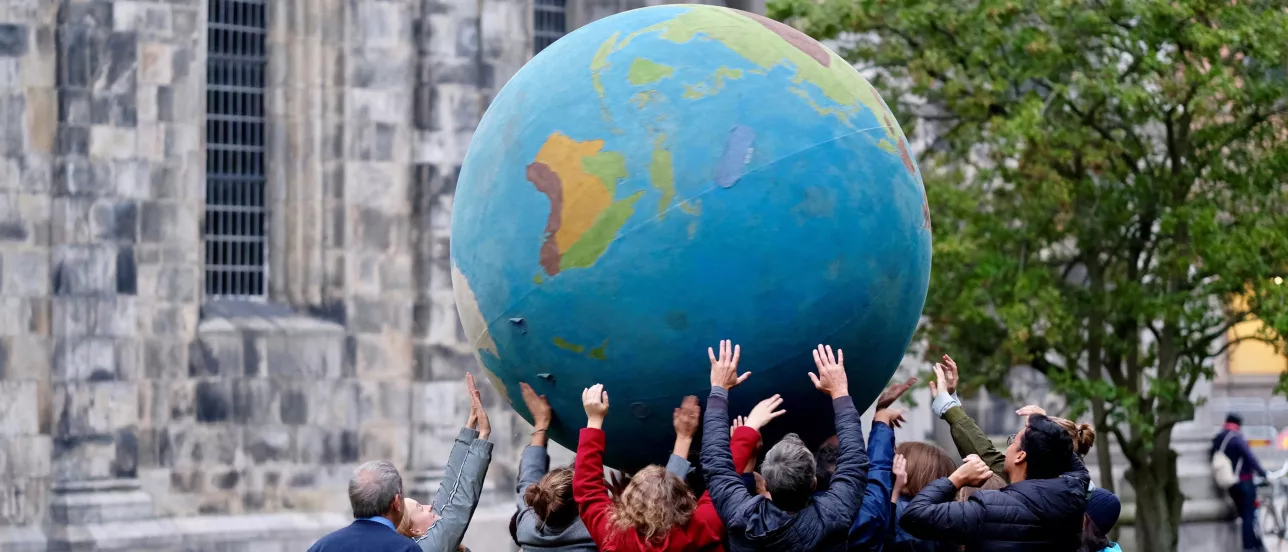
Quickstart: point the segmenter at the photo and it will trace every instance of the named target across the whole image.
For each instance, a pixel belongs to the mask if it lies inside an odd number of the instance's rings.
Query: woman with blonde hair
[[[517,492],[518,509],[510,521],[510,530],[513,541],[524,551],[581,551],[590,552],[599,550],[578,513],[578,504],[574,498],[573,488],[574,470],[570,467],[561,467],[550,470],[546,436],[554,416],[545,395],[538,395],[528,383],[520,383],[524,401],[533,418],[534,429],[530,445],[523,451],[520,462]],[[687,458],[697,426],[699,408],[696,400],[675,410],[673,421],[677,433],[676,442],[667,465],[667,471],[681,478],[686,477],[691,467]]]
[[[603,477],[603,452],[605,448],[605,435],[602,428],[609,404],[608,394],[600,383],[583,390],[582,400],[588,419],[586,428],[581,430],[573,476],[573,494],[581,518],[596,545],[605,552],[682,552],[722,550],[721,542],[725,528],[707,492],[697,499],[681,478],[659,466],[649,466],[634,474],[622,493],[613,501]],[[756,442],[737,439],[731,445],[735,466],[745,466]],[[698,408],[697,397],[686,397],[680,410],[692,413],[695,431]]]

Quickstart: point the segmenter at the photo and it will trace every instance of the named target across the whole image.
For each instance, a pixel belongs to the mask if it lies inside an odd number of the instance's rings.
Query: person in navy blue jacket
[[[318,541],[310,548],[308,552],[420,552],[420,548],[412,539],[398,533],[396,528],[406,514],[404,505],[402,478],[393,464],[387,461],[370,461],[358,467],[349,483],[348,492],[355,520],[352,524],[329,534]]]
[[[821,346],[813,353],[819,374],[809,374],[816,388],[831,396],[840,448],[837,470],[826,493],[814,497],[816,467],[812,453],[796,436],[790,434],[770,449],[765,458],[761,472],[770,498],[750,492],[735,468],[729,446],[728,392],[750,374],[737,375],[738,350],[724,340],[719,358],[710,350],[712,388],[704,415],[701,458],[708,489],[727,530],[725,543],[729,552],[773,550],[843,551],[847,545],[848,532],[857,514],[866,481],[869,462],[864,446],[859,414],[848,394],[848,384],[841,354]],[[774,411],[782,401],[775,396],[754,408],[747,421],[774,418],[783,411]]]
[[[870,462],[865,489],[858,515],[850,529],[848,551],[881,552],[888,533],[892,529],[894,501],[898,492],[896,488],[897,474],[904,469],[898,465],[903,461],[902,456],[896,455],[894,429],[899,427],[904,420],[900,410],[889,408],[916,383],[917,378],[913,377],[887,388],[878,399],[867,445]],[[835,470],[839,450],[835,436],[819,447],[816,453],[818,489],[816,496],[826,491]]]
[[[1244,550],[1255,551],[1264,550],[1264,546],[1256,531],[1256,504],[1257,492],[1253,475],[1265,476],[1266,472],[1260,464],[1240,431],[1243,419],[1239,414],[1231,412],[1227,415],[1224,427],[1213,439],[1210,456],[1223,451],[1234,467],[1240,482],[1227,489],[1242,520],[1242,540]]]

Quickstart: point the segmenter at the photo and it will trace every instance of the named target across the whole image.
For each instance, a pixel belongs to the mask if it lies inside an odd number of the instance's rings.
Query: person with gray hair
[[[813,353],[818,373],[809,375],[816,388],[832,398],[839,448],[836,470],[826,491],[816,495],[816,465],[813,455],[797,435],[789,434],[770,449],[761,468],[768,497],[751,493],[736,471],[729,449],[728,392],[751,374],[736,374],[740,349],[723,340],[719,357],[710,350],[712,388],[704,416],[701,461],[708,488],[715,506],[727,529],[726,546],[730,552],[773,550],[845,551],[851,525],[858,514],[866,483],[869,460],[865,449],[859,414],[848,394],[848,382],[843,364],[843,353],[821,345]],[[743,427],[757,430],[785,411],[776,410],[784,401],[776,395],[755,406]]]
[[[308,552],[420,552],[420,548],[410,539],[396,532],[395,528],[403,519],[406,513],[403,498],[403,481],[396,467],[388,461],[377,460],[364,463],[356,469],[349,483],[348,494],[355,519],[353,523],[322,538],[310,548]]]
[[[402,478],[393,464],[383,460],[373,460],[360,465],[349,482],[348,493],[355,520],[352,524],[323,537],[310,548],[308,552],[452,552],[465,549],[461,543],[478,503],[491,457],[490,423],[472,374],[466,373],[466,385],[471,401],[469,417],[450,452],[443,480],[431,505],[426,506],[405,496]]]

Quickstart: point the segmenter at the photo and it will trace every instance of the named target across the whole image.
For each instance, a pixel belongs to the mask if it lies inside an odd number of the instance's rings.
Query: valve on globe
[[[926,295],[931,265],[931,223],[922,180],[904,134],[881,97],[855,69],[825,46],[788,26],[757,15],[715,6],[669,5],[638,9],[602,19],[570,33],[534,57],[496,95],[474,134],[457,181],[451,229],[451,272],[457,306],[467,339],[495,388],[531,422],[520,396],[520,381],[547,396],[555,415],[549,437],[572,449],[586,420],[579,400],[582,389],[602,382],[615,404],[607,416],[607,465],[628,471],[665,460],[674,437],[670,414],[686,395],[709,395],[707,348],[727,337],[742,345],[742,368],[756,374],[732,394],[733,413],[745,413],[759,400],[778,392],[789,414],[766,428],[769,443],[790,428],[812,445],[834,433],[830,401],[813,389],[811,348],[823,342],[846,350],[852,397],[862,410],[876,398],[899,364],[916,327]]]

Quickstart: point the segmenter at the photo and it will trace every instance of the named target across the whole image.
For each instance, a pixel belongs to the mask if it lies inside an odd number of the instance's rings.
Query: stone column
[[[138,480],[140,463],[154,462],[159,444],[152,427],[170,421],[169,396],[171,383],[186,377],[187,345],[194,335],[201,292],[201,216],[205,201],[203,140],[205,64],[205,1],[180,0],[164,3],[93,0],[63,0],[57,4],[58,131],[53,177],[50,260],[52,331],[52,493],[49,511],[51,550],[94,545],[114,536],[94,529],[98,524],[153,516],[153,502]]]
[[[51,376],[53,445],[50,549],[71,548],[84,537],[77,526],[150,516],[152,502],[137,481],[138,368],[137,273],[134,245],[138,237],[138,198],[144,190],[137,160],[137,101],[138,32],[115,27],[112,3],[63,0],[58,7],[58,73],[59,121],[52,196],[51,248],[53,363]]]
[[[50,376],[49,261],[50,178],[57,124],[57,102],[54,71],[56,7],[44,2],[0,2],[0,113],[5,123],[0,126],[0,551],[45,550],[45,538],[40,526],[47,508],[51,450],[49,380]]]

